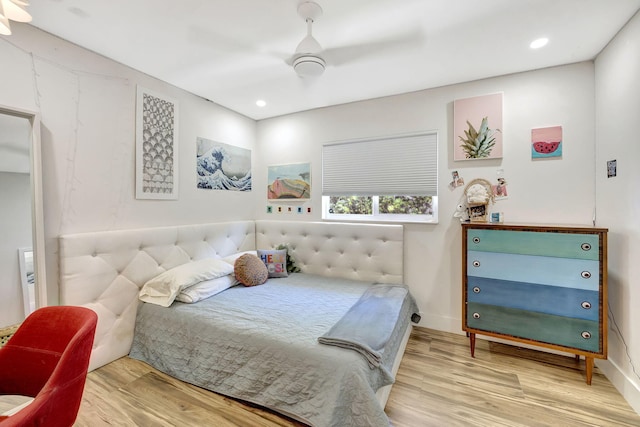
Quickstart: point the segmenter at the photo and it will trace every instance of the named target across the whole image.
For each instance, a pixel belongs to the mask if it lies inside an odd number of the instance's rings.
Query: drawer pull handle
[[[591,333],[587,331],[583,331],[581,334],[582,338],[586,339],[590,339],[591,337]]]
[[[590,309],[592,307],[591,303],[587,301],[583,301],[581,304],[582,308],[586,309]]]
[[[474,312],[473,315],[472,315],[474,319],[478,319],[480,318],[480,314],[476,312]]]
[[[583,271],[581,274],[582,277],[586,279],[589,279],[591,277],[591,273],[588,271]]]
[[[481,292],[481,289],[479,287],[475,286],[474,288],[473,286],[473,292],[477,294]]]
[[[480,265],[480,261],[476,260],[474,260],[472,264],[475,267],[480,267],[481,263]]]
[[[480,238],[478,237],[473,237],[472,241],[474,241],[472,242],[476,244],[480,243]]]
[[[585,251],[587,251],[591,250],[592,247],[590,243],[582,243],[581,245],[581,249]]]

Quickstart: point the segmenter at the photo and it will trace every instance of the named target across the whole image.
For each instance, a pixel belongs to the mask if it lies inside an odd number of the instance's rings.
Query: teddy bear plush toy
[[[462,204],[458,204],[455,211],[453,216],[459,218],[461,222],[465,222],[469,220],[469,217],[468,212],[466,206]]]

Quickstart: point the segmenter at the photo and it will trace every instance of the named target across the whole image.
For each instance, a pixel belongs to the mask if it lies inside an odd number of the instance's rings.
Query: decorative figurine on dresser
[[[478,334],[534,345],[574,354],[585,358],[587,384],[591,384],[594,362],[594,358],[607,359],[607,228],[514,225],[482,223],[462,223],[463,289],[463,327],[470,339],[471,356],[475,357],[475,339]]]

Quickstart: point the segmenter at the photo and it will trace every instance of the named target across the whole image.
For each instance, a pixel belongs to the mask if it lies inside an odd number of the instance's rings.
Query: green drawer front
[[[467,236],[467,249],[474,251],[495,252],[568,258],[592,260],[599,260],[599,234],[547,232],[521,231],[486,229],[475,229],[469,228]]]
[[[532,340],[545,343],[597,353],[601,353],[599,326],[598,322],[502,307],[475,303],[468,303],[467,310],[467,326],[471,328],[491,332]]]

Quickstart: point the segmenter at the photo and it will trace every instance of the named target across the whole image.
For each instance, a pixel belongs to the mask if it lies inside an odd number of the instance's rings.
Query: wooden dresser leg
[[[592,381],[592,377],[594,364],[594,358],[592,357],[585,357],[586,369],[586,381],[588,385],[591,385]]]
[[[476,338],[476,334],[474,333],[469,333],[470,345],[471,357],[474,358],[475,356],[475,350]]]

